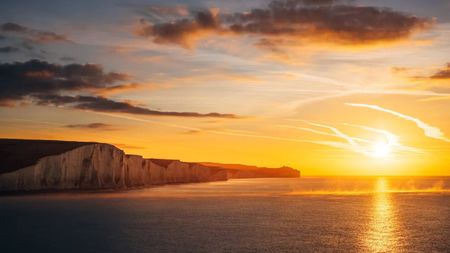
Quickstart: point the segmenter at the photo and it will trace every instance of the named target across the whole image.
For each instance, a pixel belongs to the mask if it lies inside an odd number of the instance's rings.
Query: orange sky
[[[9,10],[0,20],[0,138],[50,139],[105,142],[113,144],[129,153],[158,158],[234,163],[279,167],[285,165],[300,169],[304,175],[450,175],[450,58],[450,20],[446,14],[450,9],[448,1],[434,1],[426,6],[420,1],[380,1],[376,3],[366,1],[311,4],[301,1],[292,6],[283,1],[256,1],[244,4],[234,1],[215,4],[201,0],[185,2],[171,1],[124,5],[102,2],[106,7],[94,13],[98,1],[74,3],[67,7],[46,0],[20,15],[21,4],[5,3],[0,13]],[[67,14],[64,18],[46,11],[47,3]],[[259,17],[256,9],[272,14],[271,18]],[[305,18],[305,13],[321,9],[314,17]],[[69,11],[75,7],[84,10],[76,15]]]

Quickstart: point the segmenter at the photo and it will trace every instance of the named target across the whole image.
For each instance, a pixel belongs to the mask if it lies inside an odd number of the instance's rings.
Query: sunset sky
[[[306,175],[450,175],[450,14],[450,0],[343,1],[337,0],[213,1],[201,0],[179,1],[124,1],[118,0],[62,1],[39,1],[1,0],[0,8],[0,138],[12,138],[90,141],[111,143],[131,154],[139,154],[145,157],[180,159],[186,161],[235,163],[277,167],[284,165],[299,169]]]

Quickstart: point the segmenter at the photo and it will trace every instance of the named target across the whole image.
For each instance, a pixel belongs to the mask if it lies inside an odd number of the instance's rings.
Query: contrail
[[[376,133],[382,135],[383,135],[386,140],[388,145],[393,146],[400,150],[408,151],[418,153],[424,153],[419,149],[400,144],[398,136],[388,131],[381,129],[366,126],[355,124],[346,123],[342,123],[342,124],[347,126],[354,127],[366,130],[370,132]]]
[[[399,145],[399,137],[394,134],[388,131],[380,129],[374,128],[367,126],[355,124],[346,123],[342,123],[342,125],[351,126],[349,127],[354,127],[366,130],[367,131],[379,134],[383,136],[385,136],[384,137],[389,145]]]
[[[330,141],[319,141],[303,139],[290,138],[259,134],[256,132],[252,133],[250,132],[246,133],[244,132],[212,130],[186,126],[176,124],[166,123],[158,121],[129,116],[98,112],[90,112],[92,113],[112,117],[119,118],[136,121],[167,127],[186,130],[202,131],[206,133],[218,135],[241,137],[272,140],[279,141],[293,142],[298,143],[308,143],[325,146],[349,150],[356,153],[367,154],[371,154],[365,149],[361,147],[355,140],[360,140],[363,142],[367,142],[367,140],[349,136],[341,132],[336,128],[325,125],[309,122],[309,124],[321,127],[327,128],[333,131],[336,135],[329,133],[324,132],[317,130],[317,133],[324,133],[327,135],[338,137],[345,139],[347,143]]]
[[[425,136],[436,139],[439,139],[450,143],[450,139],[449,139],[443,134],[439,128],[430,125],[422,121],[421,120],[408,115],[403,114],[392,110],[386,109],[377,105],[362,104],[352,103],[344,103],[347,105],[355,107],[362,107],[371,109],[388,113],[403,119],[414,122],[416,125],[424,131]]]
[[[304,122],[305,122],[310,125],[314,126],[328,129],[335,133],[337,137],[339,137],[347,141],[350,145],[355,146],[359,145],[353,140],[353,138],[342,132],[338,129],[334,127],[327,125],[310,122],[305,120]]]
[[[326,132],[310,128],[286,125],[277,125],[280,127],[291,128],[314,133],[325,136],[337,137],[345,140],[346,143],[335,142],[325,141],[316,141],[321,144],[338,148],[347,149],[358,153],[362,153],[370,156],[373,152],[366,144],[372,143],[372,141],[365,139],[348,135],[344,133],[340,130],[338,128],[323,124],[314,123],[306,120],[290,119],[292,121],[297,121],[306,123],[313,126],[325,128],[330,129],[333,133]],[[367,131],[375,133],[382,136],[385,140],[387,145],[393,147],[399,151],[405,151],[419,153],[423,153],[423,151],[416,148],[403,145],[399,142],[399,137],[391,132],[381,129],[361,125],[346,123],[339,123],[342,125],[359,128]]]
[[[310,143],[318,145],[328,146],[338,148],[342,148],[354,151],[354,152],[365,153],[348,144],[344,143],[328,141],[319,141],[300,139],[282,137],[266,135],[258,134],[250,134],[246,133],[230,132],[204,129],[173,124],[165,123],[153,120],[144,119],[136,117],[107,113],[99,112],[90,112],[92,113],[112,117],[126,119],[146,123],[168,127],[187,130],[201,131],[212,134],[229,136],[244,137],[260,139],[265,139],[279,141],[283,141],[301,143]]]
[[[289,128],[305,131],[321,135],[334,137],[341,138],[343,137],[335,133],[331,133],[318,130],[310,128],[304,127],[295,126],[287,125],[278,125],[278,127]],[[356,137],[352,137],[348,136],[349,137],[355,141],[366,143],[370,142],[368,140]],[[295,120],[293,121],[299,121],[306,122],[308,121],[300,120]],[[346,138],[343,139],[347,140]]]
[[[355,141],[359,141],[364,143],[368,143],[369,141],[361,138],[355,137],[350,136],[344,133],[335,127],[323,124],[316,123],[305,120],[290,119],[293,121],[300,121],[316,127],[325,128],[332,131],[334,133],[330,133],[314,129],[309,128],[292,126],[281,125],[278,127],[284,127],[296,129],[310,132],[315,133],[320,135],[329,136],[340,138],[346,141],[346,143],[331,141],[311,141],[314,143],[342,149],[346,149],[354,152],[363,154],[367,155],[371,153],[365,150],[365,148]]]

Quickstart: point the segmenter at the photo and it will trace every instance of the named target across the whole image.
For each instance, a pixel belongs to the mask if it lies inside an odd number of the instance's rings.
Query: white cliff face
[[[58,155],[43,157],[34,165],[8,173],[0,174],[0,191],[60,190],[89,189],[122,189],[174,183],[204,182],[211,181],[228,180],[228,175],[226,170],[214,167],[209,167],[194,163],[187,163],[175,160],[162,164],[134,155],[125,155],[123,151],[111,145],[105,144],[89,144]]]

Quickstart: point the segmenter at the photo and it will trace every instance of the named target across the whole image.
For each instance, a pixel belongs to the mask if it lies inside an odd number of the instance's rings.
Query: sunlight
[[[381,141],[376,143],[372,146],[370,151],[369,154],[374,157],[386,157],[391,153],[392,149],[391,150],[391,145],[385,142]]]
[[[370,252],[391,252],[399,248],[399,242],[395,239],[399,237],[395,234],[398,232],[398,226],[396,222],[396,218],[393,205],[389,191],[388,181],[384,178],[379,178],[376,182],[373,198],[373,208],[371,221],[369,226],[369,230],[365,237],[366,242]]]

